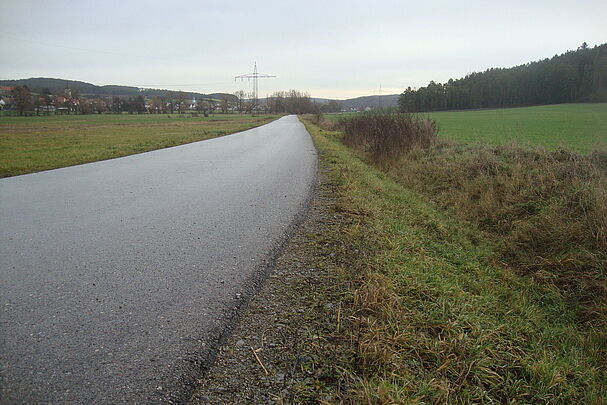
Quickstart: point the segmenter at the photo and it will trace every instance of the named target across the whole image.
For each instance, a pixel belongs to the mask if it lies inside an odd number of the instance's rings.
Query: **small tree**
[[[122,111],[122,101],[119,96],[113,96],[111,100],[111,111],[115,113],[121,113]]]
[[[44,107],[44,108],[46,115],[49,115],[49,105],[50,107],[52,101],[50,89],[46,88],[45,87],[42,91],[41,98],[41,103]]]
[[[132,102],[133,106],[133,110],[139,114],[141,114],[145,112],[146,108],[145,103],[145,98],[141,95],[137,95]]]
[[[90,100],[85,98],[80,98],[79,101],[79,105],[80,113],[84,115],[89,114],[92,112],[92,105]]]
[[[177,105],[178,113],[181,114],[182,112],[182,110],[185,104],[186,96],[184,92],[180,91],[179,91],[177,95]]]
[[[236,106],[239,113],[242,113],[244,109],[245,97],[245,93],[243,90],[239,90],[234,93],[236,97]]]
[[[216,102],[212,99],[208,99],[207,102],[209,111],[212,115],[214,113],[217,107]]]
[[[196,107],[197,111],[201,112],[206,118],[208,115],[208,103],[205,101],[201,99],[198,99]]]
[[[151,111],[149,112],[154,113],[161,113],[163,110],[164,102],[162,98],[158,96],[153,96],[150,103]]]
[[[135,105],[134,100],[132,97],[128,97],[128,98],[123,100],[123,107],[128,113],[129,114],[133,114],[135,111]]]
[[[32,105],[32,100],[31,93],[28,87],[24,85],[25,86],[15,86],[11,91],[11,95],[13,98],[16,107],[19,112],[19,115],[22,116],[25,111],[31,109]]]
[[[37,116],[39,115],[41,108],[41,106],[42,104],[40,95],[33,95],[32,97],[34,110]]]
[[[107,110],[107,106],[105,101],[100,98],[96,98],[93,103],[94,110],[99,114],[101,114]]]
[[[220,108],[222,112],[222,113],[226,113],[228,111],[229,105],[229,95],[227,94],[222,94],[220,104]]]

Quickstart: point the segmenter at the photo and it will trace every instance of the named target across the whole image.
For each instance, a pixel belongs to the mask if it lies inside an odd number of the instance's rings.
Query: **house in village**
[[[0,110],[9,109],[13,103],[11,92],[13,88],[12,86],[0,86]]]
[[[190,103],[189,102],[188,107],[187,109],[191,111],[195,111],[197,108],[197,101],[195,97],[194,97]]]
[[[54,100],[55,110],[56,112],[61,114],[65,113],[76,112],[78,108],[79,104],[79,99],[71,97],[71,90],[66,88],[65,95],[61,95],[55,96]]]
[[[14,87],[10,86],[0,86],[0,97],[3,97],[10,96],[11,92],[12,91]]]

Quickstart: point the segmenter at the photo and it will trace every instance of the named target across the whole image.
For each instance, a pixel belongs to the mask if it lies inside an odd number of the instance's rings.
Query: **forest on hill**
[[[47,91],[52,94],[62,94],[66,88],[85,96],[93,96],[97,97],[110,96],[117,96],[121,97],[136,96],[142,95],[146,97],[170,97],[175,94],[180,93],[178,91],[162,89],[140,88],[131,86],[111,85],[106,85],[100,86],[81,81],[51,78],[40,77],[34,78],[11,80],[0,80],[0,86],[27,86],[33,93],[43,93]],[[190,99],[195,98],[199,99],[208,98],[219,99],[226,93],[219,93],[205,94],[196,92],[184,91],[183,93],[185,97]],[[237,98],[229,93],[228,97],[233,101]]]
[[[473,73],[456,80],[451,79],[445,83],[436,83],[432,80],[427,86],[414,90],[409,87],[400,96],[398,102],[400,111],[413,112],[509,107],[580,102],[607,102],[607,44],[598,45],[591,48],[584,44],[574,51],[569,51],[554,57],[509,68],[492,68],[483,72]]]

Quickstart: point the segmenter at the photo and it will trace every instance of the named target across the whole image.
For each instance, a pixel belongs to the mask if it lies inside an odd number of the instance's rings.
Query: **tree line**
[[[14,110],[21,115],[34,113],[47,115],[51,113],[60,114],[124,113],[138,114],[149,113],[176,113],[180,114],[187,111],[194,111],[206,114],[217,112],[250,112],[252,108],[251,102],[247,102],[246,95],[242,90],[232,94],[220,94],[218,99],[206,98],[196,100],[189,97],[188,93],[165,91],[165,96],[156,95],[148,98],[141,94],[136,96],[125,96],[89,97],[81,96],[78,90],[67,88],[54,94],[46,87],[33,93],[26,84],[12,87],[6,100],[8,104],[6,108]]]
[[[269,96],[265,101],[265,105],[268,111],[275,113],[304,114],[313,114],[321,112],[332,113],[341,111],[342,106],[341,102],[334,100],[330,100],[326,103],[317,103],[312,100],[309,93],[296,90],[290,90],[288,91],[278,91]]]
[[[251,95],[241,90],[231,94],[224,93],[220,94],[218,99],[205,98],[196,100],[189,97],[187,93],[166,91],[166,96],[156,95],[148,98],[141,94],[136,96],[129,96],[85,97],[80,95],[78,90],[67,88],[53,95],[47,87],[34,93],[25,85],[17,85],[10,90],[9,107],[21,115],[34,113],[38,115],[43,114],[65,114],[122,113],[140,114],[181,113],[188,111],[202,113],[206,116],[210,113],[220,112],[225,113],[232,112],[249,113],[260,112],[300,114],[323,112],[338,112],[341,108],[341,103],[333,100],[325,104],[318,104],[313,101],[308,93],[296,90],[276,92],[262,101],[253,99]]]
[[[426,86],[415,90],[409,87],[399,96],[398,105],[402,112],[416,112],[446,110],[508,107],[577,102],[607,102],[607,43],[590,48],[584,42],[577,50],[568,52],[546,59],[510,68],[492,68],[482,72],[468,74],[463,78],[442,83],[431,82]]]

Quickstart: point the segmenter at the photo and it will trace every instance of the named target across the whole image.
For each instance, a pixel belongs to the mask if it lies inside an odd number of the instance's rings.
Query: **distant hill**
[[[141,88],[129,86],[111,85],[98,86],[90,83],[80,81],[52,78],[46,78],[41,77],[35,78],[12,80],[0,80],[0,86],[8,86],[25,85],[33,92],[40,93],[43,89],[47,88],[54,94],[60,93],[67,87],[78,90],[79,93],[84,96],[103,96],[101,97],[113,96],[130,97],[139,95],[143,95],[147,97],[160,96],[164,97],[169,93],[176,93],[176,91],[163,89],[157,89]],[[396,107],[399,95],[386,95],[382,96],[374,95],[372,96],[365,96],[343,100],[335,100],[341,102],[342,108],[347,109],[357,109],[362,110],[368,107],[372,108],[376,108],[380,106],[380,97],[382,107]],[[216,93],[206,94],[194,92],[184,92],[187,97],[200,99],[209,98],[218,100],[226,93]],[[312,101],[321,104],[327,104],[332,99],[320,98],[312,98]],[[235,96],[229,93],[230,101],[235,101]]]
[[[397,106],[399,95],[396,94],[392,95],[385,95],[381,96],[377,95],[369,96],[363,96],[342,101],[343,108],[353,108],[362,110],[368,107],[373,108],[384,107],[384,108]]]
[[[25,85],[32,91],[38,93],[47,88],[54,94],[61,92],[67,87],[78,90],[79,93],[84,96],[120,96],[124,97],[142,95],[149,97],[158,96],[165,96],[169,93],[176,93],[176,91],[161,89],[143,89],[136,87],[129,86],[109,85],[99,86],[86,82],[62,79],[38,77],[40,78],[35,78],[12,80],[0,80],[0,86],[8,86]],[[218,99],[224,95],[224,93],[217,93],[207,94],[192,92],[184,92],[186,97],[199,99],[206,98]],[[235,96],[229,94],[231,101],[234,101]]]
[[[355,108],[353,109],[363,110],[368,107],[372,108],[385,107],[396,107],[400,94],[395,94],[391,95],[386,95],[378,96],[380,95],[364,96],[342,100],[334,100],[339,101],[344,109],[348,109]],[[321,104],[325,104],[335,99],[317,98],[312,98],[312,101]]]

